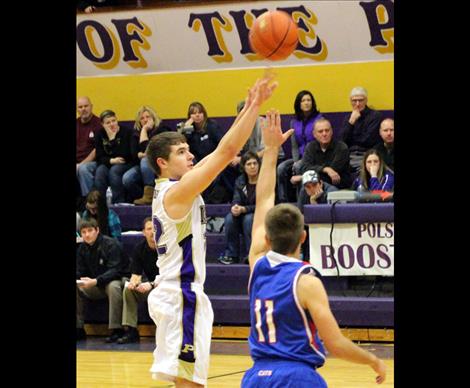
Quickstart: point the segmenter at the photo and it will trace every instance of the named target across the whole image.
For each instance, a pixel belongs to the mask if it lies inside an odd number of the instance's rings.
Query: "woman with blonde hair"
[[[134,200],[134,204],[139,205],[150,205],[152,201],[155,182],[155,176],[148,163],[145,153],[149,140],[158,134],[167,131],[171,131],[171,128],[163,124],[161,119],[157,114],[154,109],[145,105],[140,107],[137,112],[134,127],[134,136],[138,138],[137,147],[134,151],[135,157],[139,159],[139,164],[124,174],[123,179],[123,184]]]

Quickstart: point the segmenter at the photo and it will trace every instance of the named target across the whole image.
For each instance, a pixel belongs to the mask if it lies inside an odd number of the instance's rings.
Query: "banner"
[[[330,245],[331,224],[309,224],[309,232],[310,262],[323,276],[337,276],[339,271],[339,276],[363,276],[367,275],[394,276],[394,223],[359,223],[355,224],[335,224],[332,236],[332,244]]]
[[[77,15],[77,77],[83,77],[155,73],[253,68],[268,66],[276,67],[359,62],[392,61],[394,50],[394,4],[393,0],[333,1],[261,1],[240,3],[193,5],[185,7],[144,9],[104,13],[82,14]],[[299,43],[296,50],[285,60],[273,62],[265,60],[253,53],[248,43],[248,33],[256,17],[268,10],[286,10],[299,26]]]

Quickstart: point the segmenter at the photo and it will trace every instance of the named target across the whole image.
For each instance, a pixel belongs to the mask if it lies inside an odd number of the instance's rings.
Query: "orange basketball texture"
[[[268,11],[260,15],[255,21],[249,33],[249,42],[252,50],[262,57],[273,61],[282,60],[288,57],[295,49],[298,43],[298,27],[290,15],[285,12],[276,10],[277,11]]]

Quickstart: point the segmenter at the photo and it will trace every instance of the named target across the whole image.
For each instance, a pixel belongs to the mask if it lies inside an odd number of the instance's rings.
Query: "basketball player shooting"
[[[209,300],[203,289],[205,274],[206,243],[205,238],[206,221],[203,199],[200,195],[234,158],[249,138],[259,113],[260,106],[270,98],[277,85],[271,73],[267,73],[264,77],[258,80],[250,90],[244,106],[231,127],[219,143],[216,149],[193,167],[193,157],[184,136],[175,132],[165,132],[152,138],[147,149],[148,160],[157,177],[152,207],[152,215],[158,254],[158,265],[160,274],[155,280],[153,289],[148,297],[149,313],[156,325],[156,348],[154,352],[154,361],[150,370],[154,379],[174,382],[177,387],[201,387],[205,385],[208,376],[210,345],[213,320],[213,311]]]

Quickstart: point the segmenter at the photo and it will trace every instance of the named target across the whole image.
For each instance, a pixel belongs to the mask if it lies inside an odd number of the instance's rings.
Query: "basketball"
[[[251,49],[263,58],[273,61],[277,61],[285,59],[294,51],[298,43],[298,27],[289,14],[283,11],[276,10],[274,11],[268,11],[260,15],[254,22],[249,34],[249,41]]]

